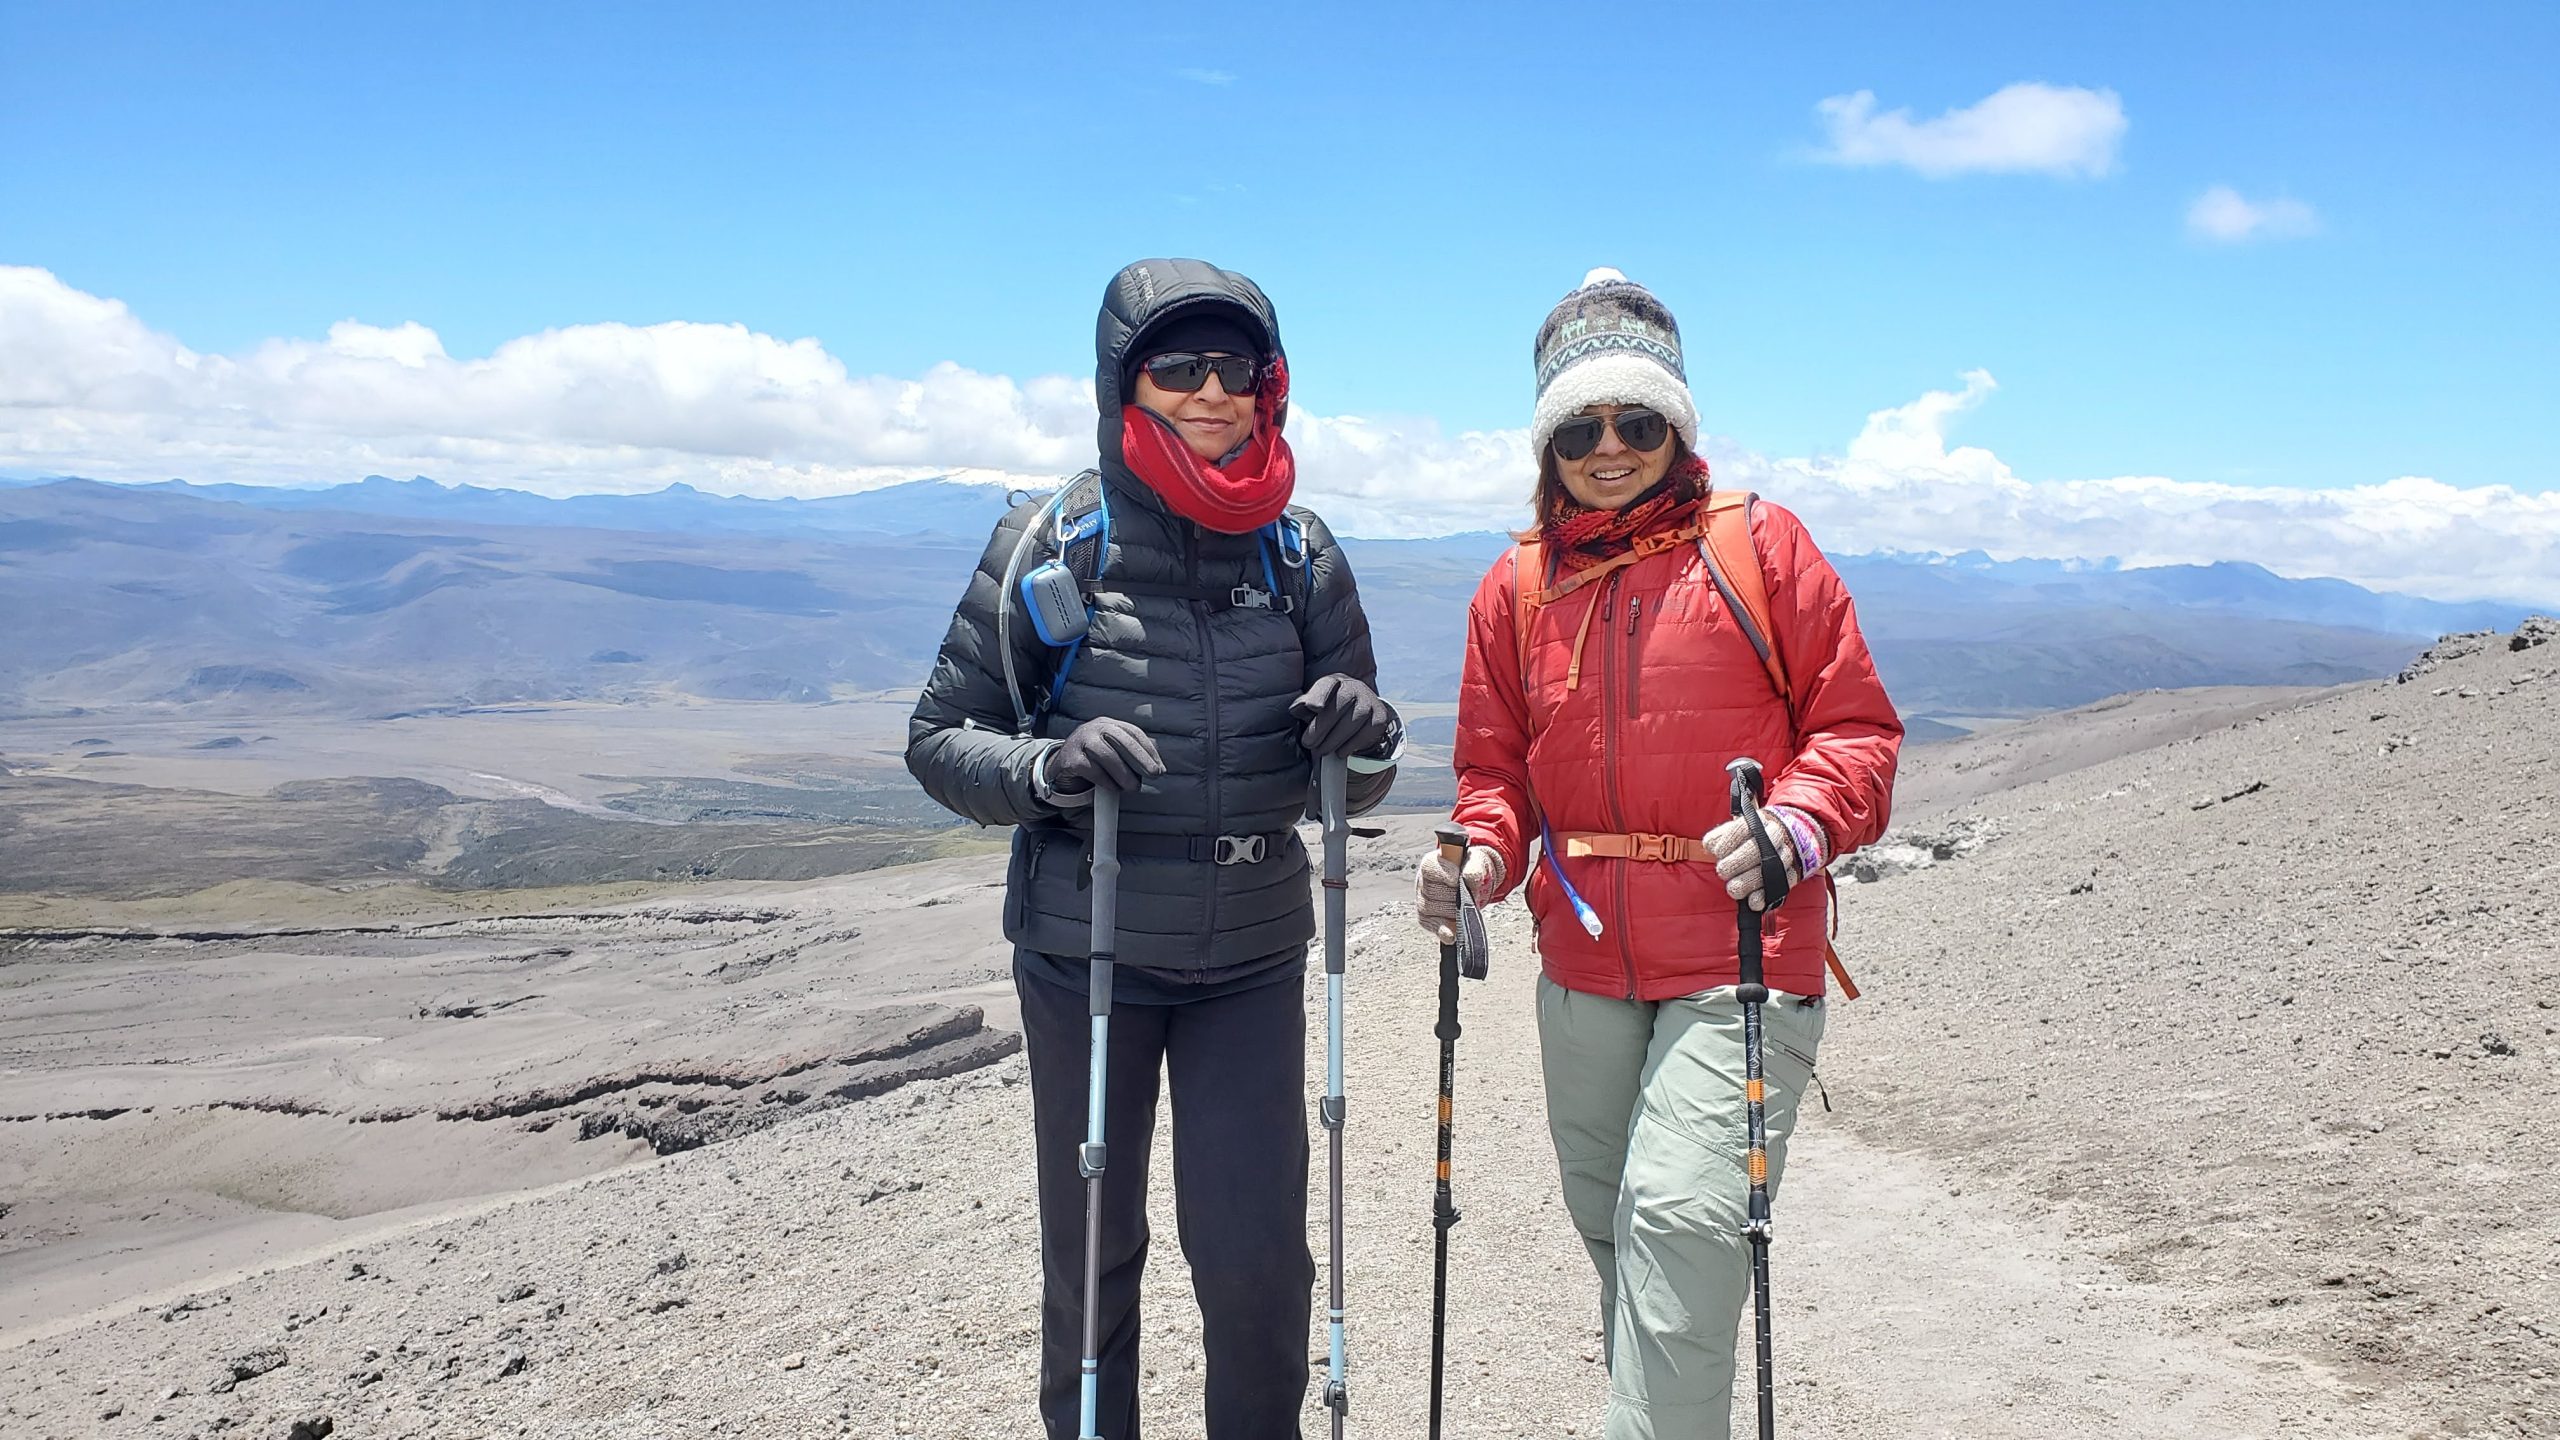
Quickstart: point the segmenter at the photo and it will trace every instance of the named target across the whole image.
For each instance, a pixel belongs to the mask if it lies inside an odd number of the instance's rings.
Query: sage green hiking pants
[[[1750,1248],[1742,1235],[1748,1196],[1742,1009],[1731,986],[1660,1002],[1629,1001],[1569,990],[1542,976],[1538,993],[1541,1049],[1549,1118],[1567,1208],[1598,1271],[1610,1385],[1605,1440],[1728,1440],[1737,1366],[1750,1370],[1749,1340],[1736,1338],[1750,1294]],[[1762,1008],[1769,1184],[1774,1195],[1826,1021],[1823,1005],[1775,992]]]

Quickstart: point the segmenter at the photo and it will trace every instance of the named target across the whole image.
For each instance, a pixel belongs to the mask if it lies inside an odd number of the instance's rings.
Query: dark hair
[[[1537,481],[1531,497],[1533,520],[1531,526],[1514,535],[1515,542],[1535,539],[1558,518],[1558,512],[1569,499],[1557,467],[1557,458],[1551,442],[1540,454]],[[1674,452],[1666,475],[1678,474],[1695,458],[1688,442],[1675,430],[1672,436]]]

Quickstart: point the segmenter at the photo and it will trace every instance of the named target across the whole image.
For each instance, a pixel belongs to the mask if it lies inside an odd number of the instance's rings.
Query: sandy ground
[[[2210,687],[2190,690],[2134,692],[2105,699],[2083,707],[2022,720],[2006,719],[1931,751],[1907,747],[1895,794],[1895,812],[1907,822],[1961,810],[1993,794],[2181,741],[2187,741],[2276,710],[2338,692],[2288,687]]]
[[[541,1197],[194,1294],[45,1336],[5,1353],[0,1412],[35,1435],[206,1432],[222,1418],[255,1435],[325,1412],[343,1435],[870,1433],[968,1438],[1027,1433],[1033,1324],[1026,1100],[1018,1062],[548,1192]],[[2390,1435],[2365,1394],[2303,1360],[2252,1354],[2199,1326],[2176,1290],[2116,1274],[2052,1217],[2004,1196],[1965,1196],[1963,1178],[1814,1118],[1794,1161],[1777,1258],[1784,1412],[1793,1435]],[[1541,1123],[1524,915],[1508,906],[1496,916],[1502,969],[1467,994],[1460,1064],[1459,1225],[1453,1233],[1451,1434],[1520,1436],[1597,1433],[1596,1285],[1563,1217]],[[1419,1435],[1426,1401],[1434,951],[1401,915],[1392,871],[1407,847],[1379,844],[1354,946],[1350,1274],[1356,1434]],[[1197,1435],[1197,1324],[1168,1225],[1151,1276],[1148,1423],[1156,1435]],[[287,1363],[218,1394],[209,1387],[271,1348]],[[1169,1214],[1168,1158],[1159,1140],[1154,1207]]]
[[[592,909],[139,932],[20,932],[0,953],[0,1201],[0,1330],[58,1319],[121,1297],[415,1219],[441,1205],[593,1173],[643,1156],[710,1142],[919,1075],[994,1062],[1016,1046],[1005,1005],[990,1031],[977,1000],[1010,998],[995,984],[1007,954],[988,928],[957,944],[938,922],[944,904],[994,893],[1002,861],[989,857],[734,895]],[[905,962],[922,950],[936,961],[922,977]]]
[[[1776,1289],[1784,1429],[1797,1436],[2560,1436],[2560,1156],[2547,1120],[2560,1096],[2560,985],[2549,944],[2560,877],[2560,647],[2510,651],[2497,641],[2405,683],[2187,711],[2077,746],[2069,723],[1952,742],[1913,768],[1974,763],[1916,807],[1878,884],[1848,884],[1844,948],[1870,995],[1835,1014],[1821,1059],[1835,1112],[1809,1111],[1781,1202]],[[1029,1434],[1033,1309],[1026,1096],[1016,1059],[790,1119],[755,1133],[333,1246],[299,1263],[265,1262],[0,1332],[0,1432],[29,1435],[274,1433],[324,1413],[343,1435]],[[1495,978],[1469,990],[1459,1083],[1459,1206],[1453,1249],[1453,1436],[1595,1434],[1601,1391],[1592,1277],[1563,1219],[1540,1115],[1524,915],[1497,910]],[[1433,950],[1400,912],[1421,820],[1360,846],[1351,1034],[1353,1434],[1420,1435],[1429,1296]],[[1198,1347],[1158,1159],[1149,1331],[1149,1433],[1197,1436]],[[922,956],[936,939],[986,957],[994,909],[982,879],[935,903],[929,877],[896,903]]]
[[[2402,683],[2351,688],[1984,797],[1962,814],[1920,817],[1959,858],[1850,892],[1846,945],[1882,1003],[1848,1006],[1827,1044],[1866,1101],[1850,1114],[1860,1134],[1896,1149],[1931,1155],[2048,1208],[2125,1274],[2178,1287],[2197,1321],[2241,1346],[2328,1363],[2403,1407],[2420,1435],[2560,1435],[2560,1139],[2547,1122],[2560,1098],[2560,960],[2560,645],[2515,650],[2501,637],[2440,647],[2459,655]]]

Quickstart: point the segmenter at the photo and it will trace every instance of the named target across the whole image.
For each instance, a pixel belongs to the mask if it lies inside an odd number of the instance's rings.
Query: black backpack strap
[[[1274,588],[1275,607],[1290,615],[1303,638],[1312,599],[1312,564],[1303,526],[1285,510],[1280,518],[1257,535],[1257,544],[1265,574]]]
[[[1088,469],[1071,478],[1057,495],[1039,523],[1050,523],[1059,558],[1081,582],[1090,622],[1091,583],[1108,560],[1109,516],[1099,473]],[[1029,735],[1041,717],[1053,708],[1084,642],[1080,637],[1074,643],[1051,651],[1051,672],[1040,699],[1021,713],[1020,734]]]
[[[1088,585],[1099,577],[1107,560],[1108,520],[1098,472],[1088,470],[1073,478],[1061,498],[1058,517],[1058,533],[1066,542],[1061,548],[1061,558],[1077,578]]]

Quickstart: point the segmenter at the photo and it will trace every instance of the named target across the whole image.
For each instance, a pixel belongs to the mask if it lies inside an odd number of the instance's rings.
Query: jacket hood
[[[1144,259],[1124,267],[1109,283],[1098,315],[1096,335],[1096,383],[1099,449],[1105,473],[1127,473],[1121,446],[1122,410],[1131,400],[1122,394],[1121,375],[1147,334],[1175,315],[1213,305],[1234,311],[1259,338],[1264,363],[1285,358],[1272,303],[1251,279],[1196,259]],[[1287,398],[1285,392],[1276,398],[1275,424],[1285,424]]]

